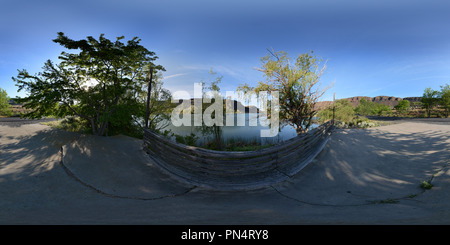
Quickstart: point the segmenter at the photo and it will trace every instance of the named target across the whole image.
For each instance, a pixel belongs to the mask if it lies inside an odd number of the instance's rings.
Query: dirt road
[[[311,164],[294,177],[284,182],[254,191],[214,191],[179,183],[157,169],[142,150],[142,141],[123,136],[105,138],[66,132],[35,123],[30,124],[0,123],[0,224],[180,224],[184,225],[203,224],[397,224],[450,224],[450,125],[408,121],[371,129],[355,129],[335,130],[325,148]],[[433,189],[425,190],[420,187],[422,181],[431,181]]]

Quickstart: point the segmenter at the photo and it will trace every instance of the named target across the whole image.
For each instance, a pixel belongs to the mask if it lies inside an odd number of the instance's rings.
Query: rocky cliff
[[[374,97],[360,96],[354,96],[356,97],[345,98],[345,99],[349,100],[351,104],[355,107],[357,107],[362,99],[380,104],[388,105],[390,108],[394,108],[401,100],[409,100],[412,106],[413,102],[419,102],[421,98],[422,97],[408,97],[404,98],[389,96],[378,96]],[[325,108],[333,103],[332,101],[324,101],[316,103],[316,106],[318,110]]]
[[[367,101],[371,101],[375,103],[387,105],[392,108],[398,104],[402,99],[403,98],[388,96],[382,96],[370,97],[359,96],[355,97],[347,98],[352,104],[354,107],[358,106],[360,102],[363,98],[367,100]]]

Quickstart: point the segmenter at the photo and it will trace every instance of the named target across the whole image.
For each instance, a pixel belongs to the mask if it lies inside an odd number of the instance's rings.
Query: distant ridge
[[[354,96],[356,97],[344,98],[348,100],[349,100],[351,104],[355,107],[357,107],[362,99],[364,99],[368,101],[371,101],[375,103],[382,104],[389,106],[391,109],[395,107],[401,100],[406,100],[410,101],[411,105],[415,102],[419,102],[421,98],[422,97],[407,97],[403,98],[390,96],[378,96],[374,97],[362,96]],[[333,103],[332,101],[320,101],[322,102],[317,102],[316,105],[317,110],[320,110],[325,108]]]
[[[255,106],[251,105],[245,106],[240,102],[235,100],[227,100],[224,102],[228,111],[228,107],[229,108],[238,113],[257,113],[259,112],[259,108]],[[203,99],[199,98],[191,98],[191,106],[194,106],[196,101],[199,105],[202,105]],[[181,98],[178,103],[173,103],[178,105],[182,103],[183,100]],[[210,105],[205,105],[206,107]]]

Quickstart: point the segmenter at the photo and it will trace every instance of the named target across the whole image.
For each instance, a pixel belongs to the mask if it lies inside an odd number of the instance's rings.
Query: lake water
[[[284,126],[280,125],[280,129],[278,133],[275,137],[261,137],[260,134],[261,130],[270,129],[269,126],[263,126],[259,123],[260,121],[258,113],[239,113],[237,114],[227,114],[227,116],[234,116],[235,126],[224,126],[220,127],[222,132],[222,138],[226,143],[230,140],[234,140],[250,142],[258,142],[262,144],[266,144],[270,143],[272,144],[290,139],[296,136],[296,131],[292,126],[288,125]],[[170,130],[174,133],[181,136],[186,136],[192,133],[198,137],[197,145],[201,146],[205,143],[214,139],[213,133],[204,132],[206,131],[200,126],[181,126],[177,127],[170,123],[165,129]],[[245,126],[236,126],[239,120],[245,120]],[[257,126],[248,126],[250,125],[254,125],[256,122]],[[192,122],[194,117],[192,116]],[[315,128],[317,125],[313,125]]]

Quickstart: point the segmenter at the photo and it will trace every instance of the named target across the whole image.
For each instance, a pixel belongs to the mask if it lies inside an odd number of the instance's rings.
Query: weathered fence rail
[[[334,126],[330,121],[310,131],[306,134],[298,136],[268,148],[252,151],[241,152],[217,151],[179,144],[149,130],[144,131],[144,149],[159,167],[167,173],[180,180],[194,185],[217,189],[255,189],[282,181],[293,176],[310,163],[324,147]]]

